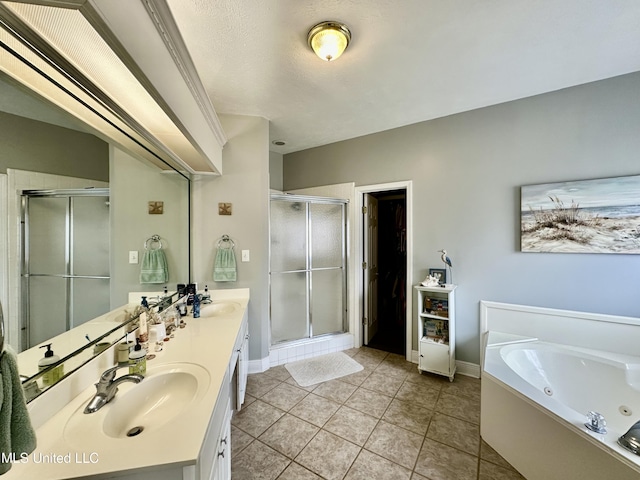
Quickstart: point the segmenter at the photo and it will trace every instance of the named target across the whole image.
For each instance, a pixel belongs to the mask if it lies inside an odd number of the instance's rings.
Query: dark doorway
[[[371,193],[378,201],[378,262],[378,271],[377,306],[378,330],[367,346],[406,356],[406,265],[407,261],[406,244],[406,190],[399,190]]]

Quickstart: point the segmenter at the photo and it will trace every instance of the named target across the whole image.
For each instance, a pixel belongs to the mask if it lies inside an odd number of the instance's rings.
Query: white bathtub
[[[588,479],[609,478],[619,480],[640,479],[640,458],[617,445],[617,438],[628,430],[640,417],[640,357],[540,341],[534,337],[518,336],[488,331],[482,375],[481,431],[482,437],[528,479]],[[584,426],[589,411],[597,411],[605,417],[607,424],[607,434],[596,434]]]

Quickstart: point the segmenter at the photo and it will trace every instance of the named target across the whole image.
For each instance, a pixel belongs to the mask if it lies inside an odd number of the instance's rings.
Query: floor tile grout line
[[[412,469],[411,470],[411,475],[412,477],[414,473],[418,473],[419,474],[416,470],[417,465],[420,458],[420,453],[422,453],[425,443],[427,439],[428,428],[431,423],[431,419],[429,422],[429,426],[428,426],[424,436],[423,437],[421,445],[416,458]]]
[[[266,404],[282,412],[287,413],[318,428],[318,430],[309,441],[308,440],[294,459],[286,455],[278,452],[286,458],[290,460],[289,464],[296,463],[295,460],[311,441],[317,436],[320,431],[334,435],[354,445],[358,448],[358,452],[354,459],[347,470],[346,476],[353,466],[358,457],[362,454],[362,450],[366,450],[372,454],[379,455],[365,447],[371,436],[375,430],[383,421],[413,434],[419,433],[404,426],[394,424],[383,418],[389,411],[394,400],[396,400],[401,403],[411,403],[406,398],[402,398],[398,396],[401,389],[408,384],[414,384],[423,385],[427,388],[433,390],[437,390],[437,394],[433,408],[430,408],[430,418],[424,434],[419,434],[423,438],[416,458],[411,469],[392,460],[382,457],[394,464],[399,466],[416,474],[415,469],[421,453],[428,438],[428,433],[436,413],[479,428],[479,424],[473,421],[469,421],[469,417],[460,418],[461,416],[440,411],[442,399],[447,395],[453,397],[463,398],[467,401],[477,401],[477,395],[465,388],[457,388],[453,391],[444,387],[445,384],[435,384],[409,380],[411,377],[409,367],[413,368],[413,364],[404,369],[410,373],[394,375],[394,378],[401,378],[400,386],[395,391],[393,395],[363,386],[367,379],[375,372],[382,373],[382,369],[378,370],[381,366],[386,365],[397,367],[402,367],[400,362],[384,361],[392,358],[387,354],[379,361],[377,361],[381,357],[372,356],[376,361],[376,365],[365,378],[361,380],[359,384],[346,381],[344,383],[351,385],[354,389],[352,393],[344,399],[341,398],[337,399],[316,394],[317,396],[334,403],[338,406],[336,411],[319,427],[289,412],[318,388],[322,383],[315,386],[315,388],[309,391],[302,389],[306,392],[304,396],[293,405],[286,410],[270,403],[262,398],[283,383],[296,387],[293,382],[288,383],[289,378],[285,379],[279,378],[272,376],[270,378],[277,380],[278,384],[264,391],[260,397],[255,397]],[[362,447],[350,440],[336,433],[331,432],[325,428],[343,406],[352,409],[347,403],[360,389],[387,397],[391,399],[382,412],[380,417],[374,416],[369,412],[363,412],[357,409],[353,409],[359,412],[370,416],[376,420],[371,432],[367,436]],[[469,452],[433,439],[429,440],[448,447],[465,454],[475,456],[477,460],[477,476],[479,477],[480,466],[482,459],[482,438],[478,434],[478,448],[477,455],[474,455]],[[236,426],[241,431],[247,434],[252,440],[239,453],[243,451],[257,439],[251,434]],[[484,459],[489,463],[498,467],[505,468],[500,464]],[[283,417],[280,417],[273,425]],[[335,380],[341,381],[339,378]],[[305,466],[301,466],[307,470]]]
[[[430,409],[432,414],[430,418],[429,425],[428,425],[422,440],[421,446],[419,450],[418,449],[418,454],[414,463],[413,469],[410,470],[414,474],[416,465],[425,442],[428,437],[429,427],[430,427],[433,420],[433,417],[436,412],[436,410],[435,410],[439,400],[440,400],[441,395],[445,392],[442,391],[444,390],[441,385],[437,390],[438,390],[438,394],[436,400],[435,400],[433,409]],[[438,441],[437,440],[429,439],[438,443],[449,447],[461,452],[471,455],[473,455],[468,453],[470,452],[466,452],[458,448],[454,447],[451,446]],[[387,412],[392,402],[387,406],[387,408],[380,419],[378,423],[384,419],[384,416]],[[465,421],[466,420],[459,419],[456,417],[452,417],[454,416],[447,415],[441,412],[437,412],[441,414],[458,420]],[[393,398],[392,396],[392,401],[394,400],[403,401],[403,400],[397,397],[397,391]],[[479,463],[480,455],[480,442],[479,445],[478,449],[478,453],[477,458]],[[415,433],[401,426],[397,425],[394,426],[396,426],[412,433]],[[404,466],[397,463],[392,460],[390,460],[393,464],[399,465],[405,468]],[[406,383],[406,378],[403,384]],[[470,422],[465,422],[468,423],[472,423]],[[398,391],[399,392],[400,388]],[[479,465],[478,468],[479,470]]]
[[[358,453],[352,462],[342,478],[346,477],[353,466],[356,460],[363,450],[366,450],[371,453],[387,460],[391,462],[396,465],[407,468],[389,459],[367,449],[365,447],[368,441],[375,430],[382,420],[382,418],[387,411],[391,403],[390,401],[382,414],[380,418],[378,418],[365,412],[360,411],[352,408],[347,405],[348,400],[356,393],[359,388],[364,388],[365,390],[372,391],[375,393],[380,393],[386,396],[390,396],[383,393],[367,389],[361,385],[354,390],[351,395],[341,402],[336,402],[331,399],[326,399],[334,402],[339,404],[340,406],[319,429],[314,436],[314,438],[321,431],[334,435],[358,447],[359,449]],[[347,408],[350,408],[361,413],[372,417],[376,419],[376,423],[367,437],[362,446],[361,446],[346,438],[337,433],[335,433],[325,429],[325,427],[343,406]],[[304,448],[299,452],[298,457],[304,449]],[[304,446],[306,447],[310,441]],[[389,397],[393,400],[394,397]]]

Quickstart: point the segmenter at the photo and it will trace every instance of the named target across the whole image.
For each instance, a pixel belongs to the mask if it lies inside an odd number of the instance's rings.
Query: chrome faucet
[[[601,434],[607,434],[606,426],[606,422],[604,416],[597,412],[593,411],[589,411],[587,414],[587,421],[584,425],[590,430],[596,433]]]
[[[140,383],[145,378],[139,374],[127,374],[115,379],[117,369],[128,367],[126,366],[116,366],[109,369],[102,373],[100,377],[99,382],[95,384],[97,390],[95,395],[87,405],[84,410],[85,415],[86,414],[94,413],[111,401],[117,392],[119,385],[124,382]]]
[[[640,456],[640,421],[637,421],[627,432],[618,438],[618,444],[635,454]]]

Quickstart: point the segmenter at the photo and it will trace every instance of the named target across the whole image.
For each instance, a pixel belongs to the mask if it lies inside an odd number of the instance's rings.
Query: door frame
[[[378,269],[377,262],[379,257],[378,238],[374,241],[370,238],[365,238],[363,244],[363,267],[361,270],[363,273],[363,301],[362,306],[363,312],[362,316],[363,332],[363,344],[368,345],[377,332],[378,328],[377,307],[378,295],[371,295],[372,290],[371,269],[373,264],[376,269],[375,274],[375,287],[377,292],[377,285]],[[378,200],[374,195],[367,193],[363,193],[363,205],[366,206],[367,211],[362,213],[361,217],[363,221],[363,238],[367,236],[371,237],[372,224],[370,206],[375,203],[375,234],[378,235]],[[375,313],[372,308],[371,298],[375,298]],[[373,254],[375,257],[375,262],[370,262]],[[375,333],[371,333],[373,325],[375,324]],[[370,251],[373,244],[375,252]],[[375,318],[375,322],[371,322],[372,318]],[[365,298],[368,292],[369,298]],[[366,262],[366,269],[364,265]]]
[[[396,182],[356,187],[355,204],[355,221],[356,225],[354,242],[355,248],[356,282],[356,292],[358,292],[358,300],[355,304],[355,324],[354,339],[356,347],[361,347],[363,343],[363,325],[362,321],[363,315],[364,287],[363,283],[362,266],[364,259],[363,229],[364,225],[362,211],[364,194],[396,190],[406,190],[406,240],[407,244],[406,267],[406,356],[406,361],[414,361],[412,345],[413,341],[413,284],[413,213],[412,190],[412,180]]]

